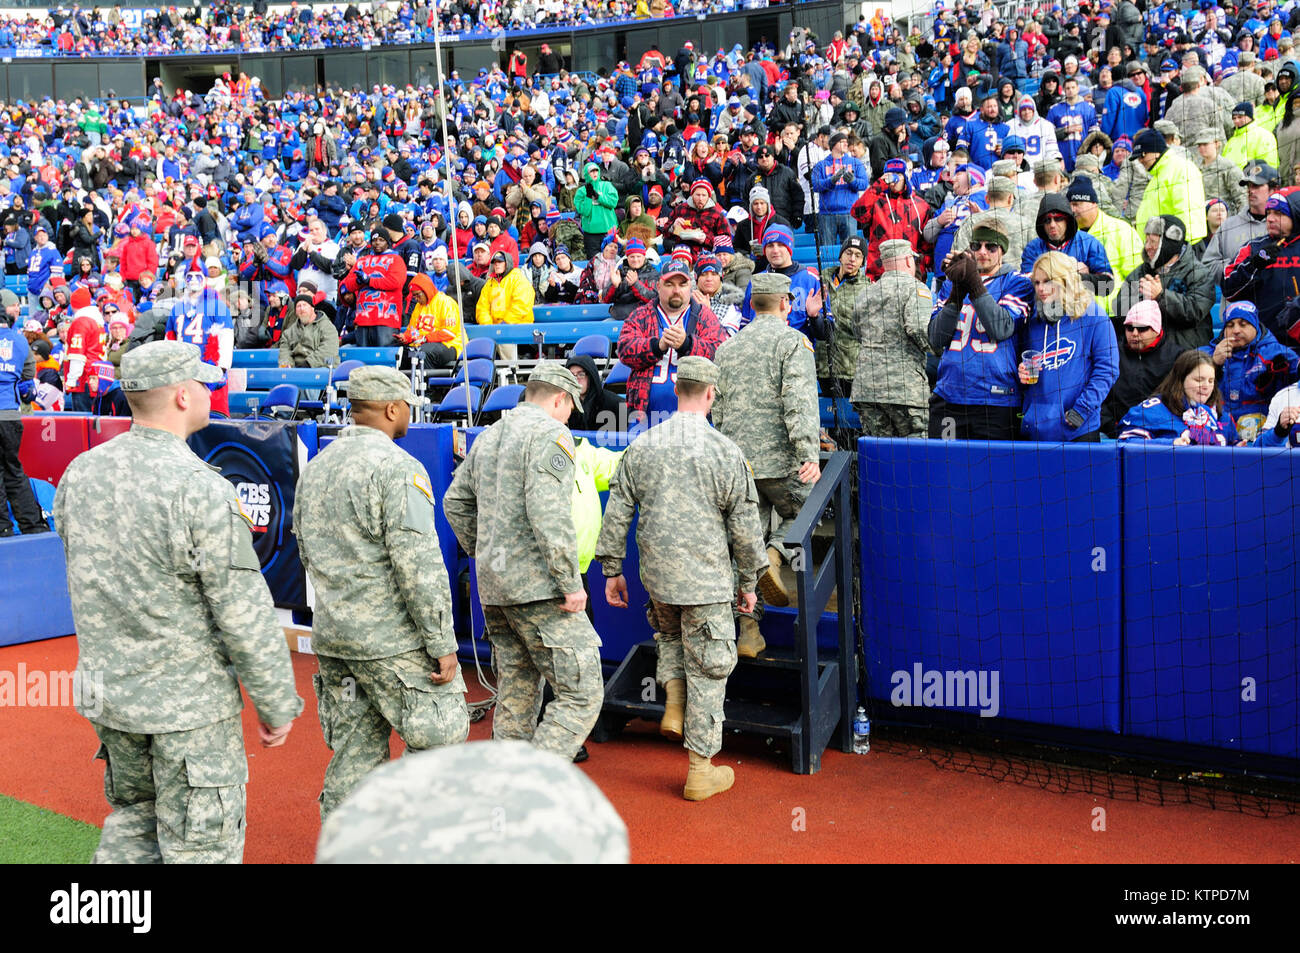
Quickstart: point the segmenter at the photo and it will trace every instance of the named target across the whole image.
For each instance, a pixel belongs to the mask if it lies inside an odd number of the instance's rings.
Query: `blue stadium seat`
[[[353,360],[360,360],[363,364],[372,365],[380,365],[396,367],[400,357],[401,347],[385,347],[381,348],[369,347],[347,346],[340,348],[339,354],[342,361]]]
[[[494,389],[482,405],[481,412],[486,413],[502,412],[516,406],[521,398],[524,389],[523,385],[507,385]]]
[[[483,358],[492,359],[495,354],[495,342],[488,339],[479,338],[469,340],[464,349],[463,360],[471,360]]]
[[[617,361],[610,370],[607,375],[604,382],[604,386],[608,387],[613,386],[625,386],[630,376],[630,368],[620,361]]]
[[[534,308],[534,323],[547,323],[594,320],[604,320],[610,318],[610,310],[608,304],[597,304],[593,305],[547,305]]]
[[[477,413],[480,407],[481,393],[478,387],[461,384],[449,390],[435,409],[436,415],[464,416],[466,412],[467,394],[471,413]]]
[[[572,322],[549,324],[516,324],[470,325],[465,329],[470,340],[486,338],[503,345],[534,345],[533,331],[543,331],[546,344],[574,344],[588,334],[600,334],[612,341],[617,341],[622,325],[622,321],[599,321]]]
[[[330,368],[254,368],[248,370],[246,376],[246,387],[250,390],[269,390],[279,384],[288,383],[304,389],[323,389],[329,384],[331,372]]]
[[[584,355],[600,359],[605,359],[609,357],[610,346],[611,342],[607,336],[592,334],[584,337],[577,341],[570,352],[570,356],[580,356]]]
[[[336,388],[341,384],[346,383],[352,371],[365,365],[360,360],[348,360],[333,369],[330,380]],[[324,400],[299,401],[299,410],[305,413],[320,413],[334,408],[326,408]]]
[[[454,376],[439,378],[429,378],[426,382],[429,387],[450,387],[465,383],[467,378],[470,384],[482,386],[491,384],[495,378],[495,369],[494,362],[489,359],[472,359],[465,365],[457,368]]]
[[[264,349],[238,349],[233,352],[232,368],[274,368],[278,366],[278,348],[266,348]]]
[[[300,397],[300,390],[295,384],[283,383],[275,386],[261,399],[257,412],[259,417],[265,416],[281,419],[290,419],[297,414]],[[282,417],[282,412],[287,408],[289,412],[287,416]]]

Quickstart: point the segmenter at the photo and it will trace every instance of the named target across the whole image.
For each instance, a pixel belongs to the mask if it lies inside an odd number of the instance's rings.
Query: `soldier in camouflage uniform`
[[[1019,258],[1009,258],[1013,255],[1023,255],[1024,246],[1036,237],[1035,226],[1032,221],[1027,221],[1015,207],[1016,187],[1009,179],[999,176],[990,177],[986,192],[989,209],[968,216],[959,228],[952,244],[952,255],[969,249],[971,231],[981,225],[992,225],[1007,234],[1010,243],[1008,251],[1009,260],[1019,261]]]
[[[241,681],[258,712],[260,740],[269,748],[282,744],[303,704],[296,692],[287,646],[252,544],[251,526],[230,483],[196,456],[184,440],[208,424],[211,385],[223,379],[220,369],[201,362],[198,348],[180,341],[145,344],[123,356],[120,377],[135,419],[129,432],[74,459],[61,480],[53,507],[63,544],[80,653],[77,673],[83,688],[77,708],[91,721],[101,742],[97,756],[105,761],[104,789],[111,806],[95,856],[96,863],[240,863],[244,849],[247,767],[241,723]],[[103,697],[87,697],[84,687],[102,679]]]
[[[433,863],[481,864],[628,863],[629,853],[626,826],[604,794],[580,770],[522,741],[483,741],[416,754],[380,768],[368,775],[322,826],[316,859],[319,864],[388,864]]]
[[[1116,180],[1110,184],[1109,190],[1118,212],[1118,216],[1133,226],[1151,176],[1140,161],[1131,158],[1123,162]]]
[[[1246,206],[1246,190],[1242,184],[1243,172],[1232,162],[1222,156],[1221,151],[1224,138],[1223,134],[1211,127],[1206,127],[1195,138],[1196,152],[1193,163],[1200,171],[1206,199],[1222,199],[1228,207],[1230,216],[1240,213]]]
[[[1176,127],[1180,142],[1185,145],[1193,142],[1196,135],[1204,128],[1217,126],[1225,135],[1232,127],[1231,118],[1232,102],[1227,102],[1226,110],[1209,88],[1203,88],[1204,73],[1198,66],[1182,69],[1179,78],[1182,93],[1169,107],[1163,119]],[[1165,131],[1156,126],[1159,131]]]
[[[520,404],[477,437],[443,499],[444,512],[465,551],[476,559],[478,590],[498,670],[498,696],[493,735],[498,739],[523,739],[572,761],[598,718],[604,698],[598,636],[585,613],[586,596],[580,573],[572,506],[574,451],[572,437],[565,424],[574,406],[581,406],[581,390],[572,373],[559,362],[541,362],[531,375]],[[539,679],[548,681],[556,695],[538,725]]]
[[[1087,178],[1091,181],[1098,196],[1098,204],[1103,212],[1113,217],[1119,217],[1118,207],[1112,197],[1110,190],[1113,183],[1102,173],[1102,161],[1097,156],[1086,153],[1081,153],[1076,160],[1074,176]]]
[[[759,496],[759,520],[767,542],[768,569],[757,584],[764,599],[775,606],[789,605],[789,597],[779,576],[779,566],[790,556],[782,541],[820,474],[819,414],[813,348],[806,335],[788,326],[790,278],[774,271],[756,274],[751,281],[751,303],[756,315],[751,323],[719,347],[714,357],[720,374],[713,414],[714,426],[740,446],[750,464]],[[766,646],[754,619],[742,617],[738,652],[745,657],[756,657]],[[780,519],[775,530],[771,528],[773,509]]]
[[[719,369],[705,357],[679,358],[676,385],[678,412],[631,443],[612,483],[597,552],[606,580],[606,600],[611,606],[627,608],[627,588],[622,569],[627,537],[636,509],[640,509],[637,537],[642,582],[651,598],[659,654],[655,680],[665,688],[665,713],[659,729],[666,737],[684,741],[690,761],[683,797],[700,801],[732,787],[735,772],[729,767],[712,765],[711,758],[721,749],[726,680],[738,660],[731,606],[734,597],[738,611],[751,614],[756,604],[756,579],[766,564],[757,506],[758,494],[743,453],[737,445],[709,425],[707,417],[715,398]],[[738,574],[737,590],[732,589],[732,559]]]
[[[925,437],[928,427],[929,389],[926,374],[926,360],[929,352],[928,327],[934,299],[927,285],[916,279],[914,253],[906,240],[891,240],[881,244],[882,277],[869,288],[866,304],[868,319],[858,324],[859,351],[851,398],[865,435],[881,437]]]
[[[863,272],[867,247],[866,240],[859,236],[851,236],[842,243],[838,265],[824,269],[821,274],[822,286],[829,295],[830,306],[834,321],[831,340],[815,351],[818,380],[837,382],[843,396],[847,396],[857,362],[858,341],[855,327],[867,314],[863,307],[871,281]]]
[[[370,771],[388,760],[390,735],[395,729],[410,752],[465,741],[469,727],[464,681],[457,665],[448,577],[434,526],[435,502],[425,467],[393,442],[407,433],[411,406],[427,399],[411,393],[409,379],[394,368],[360,367],[348,382],[353,423],[305,466],[295,492],[294,527],[302,560],[316,593],[312,640],[320,671],[313,677],[324,740],[334,753],[327,768],[319,805],[324,819]]]
[[[1256,64],[1255,54],[1250,51],[1239,51],[1236,71],[1220,81],[1219,87],[1226,92],[1234,104],[1243,101],[1248,101],[1257,107],[1264,102],[1266,80],[1253,70]]]

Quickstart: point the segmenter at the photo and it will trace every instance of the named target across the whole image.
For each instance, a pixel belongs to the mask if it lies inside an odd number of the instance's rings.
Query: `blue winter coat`
[[[1256,338],[1246,347],[1233,352],[1220,370],[1219,386],[1225,402],[1225,409],[1237,422],[1245,415],[1267,415],[1269,402],[1278,391],[1292,382],[1300,365],[1300,358],[1292,349],[1281,344],[1270,331],[1260,326],[1257,318],[1250,309],[1242,308],[1233,313],[1232,317],[1248,320],[1257,330]],[[1200,350],[1211,355],[1224,336],[1221,331],[1209,345],[1202,346]]]
[[[1119,375],[1119,353],[1113,325],[1103,309],[1094,301],[1081,317],[1050,323],[1036,311],[1022,333],[1019,345],[1021,351],[1031,349],[1044,352],[1044,364],[1037,383],[1023,386],[1023,432],[1027,439],[1064,442],[1099,429],[1101,406]],[[1065,420],[1065,413],[1072,409],[1084,418],[1080,428],[1070,429]]]
[[[1128,411],[1119,423],[1119,439],[1145,439],[1153,442],[1171,444],[1185,431],[1189,431],[1194,442],[1209,445],[1234,446],[1239,440],[1232,417],[1228,414],[1219,414],[1206,405],[1193,404],[1181,415],[1176,415],[1167,408],[1159,397],[1153,396]]]

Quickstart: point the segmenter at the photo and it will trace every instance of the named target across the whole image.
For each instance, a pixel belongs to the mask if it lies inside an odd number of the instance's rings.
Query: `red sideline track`
[[[758,739],[728,734],[717,762],[734,765],[738,778],[734,790],[697,805],[679,797],[686,771],[685,749],[659,737],[650,723],[634,722],[618,740],[590,745],[591,759],[581,767],[604,791],[627,823],[634,862],[925,862],[1290,863],[1300,856],[1300,817],[1280,815],[1267,819],[1184,804],[1167,806],[1112,800],[1086,794],[1062,794],[937,768],[925,760],[877,751],[863,757],[828,750],[820,773],[807,777],[790,774],[787,753],[774,753]],[[310,677],[317,667],[312,656],[293,654],[298,690],[307,705],[284,747],[268,751],[258,746],[252,709],[244,708],[249,761],[247,863],[304,863],[313,860],[319,825],[317,796],[329,754],[317,723]],[[109,812],[102,791],[102,765],[92,759],[98,743],[90,725],[70,708],[8,708],[0,719],[1,793],[98,825]],[[77,643],[72,637],[0,649],[0,671],[74,669]],[[1105,832],[1093,831],[1094,807],[1105,808]],[[471,741],[489,737],[488,720],[472,726]],[[484,694],[467,668],[473,698]]]

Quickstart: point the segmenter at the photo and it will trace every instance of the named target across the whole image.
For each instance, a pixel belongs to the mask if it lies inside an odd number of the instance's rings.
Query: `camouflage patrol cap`
[[[751,279],[751,295],[786,295],[790,293],[791,282],[788,276],[775,272],[766,271],[754,274]]]
[[[993,177],[1014,177],[1019,171],[1016,164],[1013,160],[1002,159],[994,162],[990,168],[990,172]]]
[[[1153,123],[1153,128],[1168,140],[1170,136],[1179,137],[1180,135],[1177,125],[1171,121],[1166,119],[1161,119]]]
[[[990,179],[986,188],[986,195],[1005,195],[1014,194],[1017,189],[1016,183],[1010,178],[1000,175],[994,175]]]
[[[195,380],[205,384],[218,383],[225,377],[220,367],[202,362],[198,346],[180,341],[158,341],[144,344],[124,354],[121,363],[121,386],[124,391],[141,392],[189,380]]]
[[[582,400],[581,387],[572,373],[561,361],[539,361],[529,377],[529,383],[536,381],[546,383],[561,389],[571,397],[575,407],[580,407]]]
[[[706,384],[717,385],[719,378],[719,369],[710,359],[700,356],[690,355],[678,359],[677,366],[677,379],[695,381]]]
[[[1033,167],[1034,173],[1045,173],[1056,172],[1064,174],[1064,167],[1060,160],[1053,158],[1038,161]]]
[[[1090,153],[1086,153],[1076,157],[1076,170],[1082,168],[1086,171],[1100,173],[1101,169],[1100,159],[1096,156]]]
[[[911,243],[903,239],[892,239],[880,243],[880,257],[882,263],[912,257],[914,253]]]
[[[348,379],[348,397],[353,400],[384,402],[403,401],[412,406],[419,406],[428,403],[428,398],[412,392],[410,379],[395,368],[378,366],[365,366],[352,371]]]
[[[413,753],[372,771],[325,820],[318,843],[316,863],[628,863],[629,851],[626,826],[601,790],[571,763],[522,741],[480,741]]]

